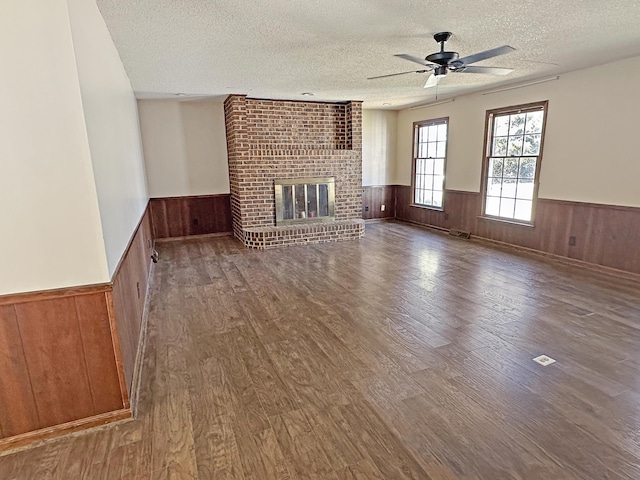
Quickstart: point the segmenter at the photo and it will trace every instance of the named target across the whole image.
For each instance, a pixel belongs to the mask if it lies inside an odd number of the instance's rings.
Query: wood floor
[[[369,224],[363,240],[265,251],[249,251],[230,238],[201,239],[159,244],[160,260],[155,272],[138,420],[54,441],[0,458],[0,479],[184,479],[305,480],[484,479],[640,479],[640,289],[637,283],[396,223]],[[544,368],[531,360],[544,353],[558,361]]]

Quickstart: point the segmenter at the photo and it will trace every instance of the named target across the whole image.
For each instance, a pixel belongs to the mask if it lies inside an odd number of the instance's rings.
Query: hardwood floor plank
[[[303,412],[299,410],[272,417],[271,421],[278,443],[281,448],[290,471],[299,479],[337,480],[337,477],[317,439]]]
[[[351,428],[359,431],[359,448],[366,452],[376,466],[386,478],[419,480],[430,478],[402,443],[392,431],[366,402],[341,407],[340,412]]]
[[[291,480],[292,478],[279,445],[278,444],[273,430],[269,428],[261,432],[248,437],[242,437],[239,446],[239,453],[242,464],[245,480]]]
[[[305,416],[315,433],[332,466],[336,471],[348,466],[359,462],[367,458],[366,453],[360,450],[358,447],[357,431],[352,430],[340,412],[338,406],[322,411],[310,406],[308,406],[303,409]]]
[[[253,331],[248,327],[235,328],[236,341],[254,388],[266,415],[271,416],[291,411],[298,408],[298,403],[296,398],[280,377],[276,367],[261,343],[254,338]]]
[[[372,461],[365,459],[336,471],[340,480],[386,480],[386,479]]]
[[[226,480],[243,478],[238,447],[233,428],[233,415],[231,387],[223,369],[216,359],[211,358],[192,366],[189,378],[189,387],[191,402],[191,415],[194,432],[194,445],[197,468],[200,478],[213,478]]]

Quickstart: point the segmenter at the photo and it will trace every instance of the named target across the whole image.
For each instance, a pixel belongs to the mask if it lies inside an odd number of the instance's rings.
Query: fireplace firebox
[[[319,178],[276,179],[274,182],[276,207],[276,225],[304,224],[311,223],[331,222],[335,221],[335,179],[331,177]]]

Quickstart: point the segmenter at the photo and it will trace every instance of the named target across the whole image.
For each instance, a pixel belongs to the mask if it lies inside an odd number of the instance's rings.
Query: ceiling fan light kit
[[[478,62],[491,58],[513,52],[515,49],[508,45],[506,45],[474,54],[466,57],[460,58],[458,52],[448,51],[445,50],[445,42],[451,38],[452,32],[439,32],[434,35],[434,40],[440,44],[440,51],[427,55],[424,59],[406,54],[397,54],[396,57],[422,65],[425,69],[371,77],[368,79],[375,79],[412,73],[421,73],[432,72],[425,85],[425,89],[436,86],[440,80],[450,72],[459,73],[478,73],[500,75],[505,75],[511,73],[511,69],[498,68],[494,67],[472,66],[472,64]]]

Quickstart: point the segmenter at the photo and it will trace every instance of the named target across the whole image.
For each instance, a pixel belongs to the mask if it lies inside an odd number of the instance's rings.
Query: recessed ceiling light
[[[187,94],[183,93],[176,93],[175,96],[187,96]]]
[[[305,96],[314,96],[314,93],[308,92],[304,92],[300,95]]]
[[[390,106],[393,104],[389,103],[384,103],[381,105],[386,106]]]

